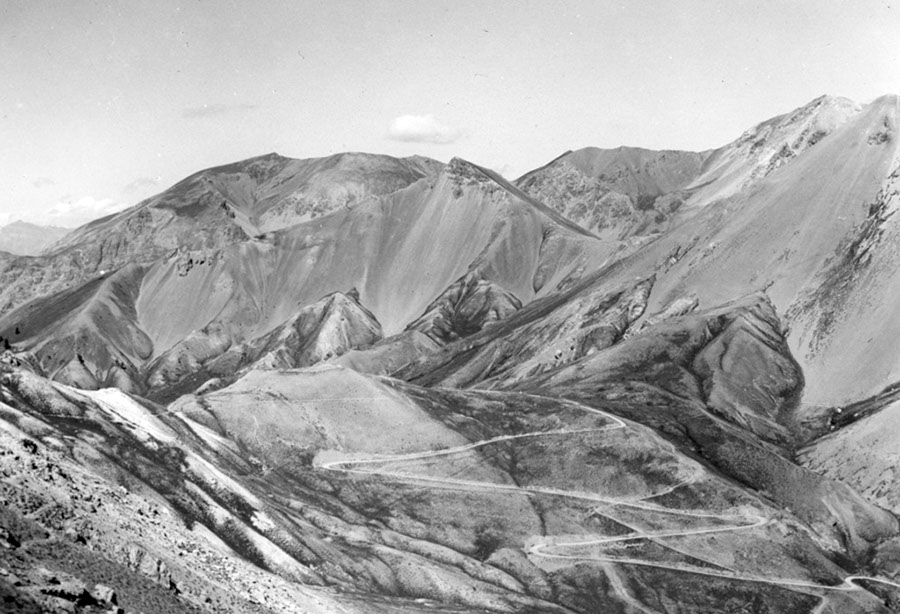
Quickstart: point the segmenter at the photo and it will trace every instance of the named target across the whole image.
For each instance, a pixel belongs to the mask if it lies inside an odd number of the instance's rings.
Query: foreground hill
[[[6,366],[0,387],[5,471],[21,483],[2,517],[17,575],[35,560],[72,583],[89,584],[102,566],[122,568],[120,575],[100,574],[117,589],[126,608],[139,608],[151,594],[202,611],[256,607],[261,611],[442,611],[442,607],[497,612],[677,611],[723,611],[751,603],[753,612],[888,612],[894,600],[898,520],[849,488],[792,464],[782,446],[793,435],[792,408],[803,382],[768,302],[759,296],[699,314],[670,318],[627,337],[633,318],[619,319],[624,304],[634,313],[641,295],[587,282],[561,299],[524,306],[508,323],[476,333],[475,348],[498,342],[507,347],[545,321],[544,343],[554,348],[570,341],[556,320],[574,316],[595,330],[617,321],[624,330],[586,351],[499,390],[423,387],[328,366],[305,370],[254,370],[226,388],[183,397],[164,409],[116,390],[80,391],[35,376],[21,366]],[[51,486],[59,470],[92,484],[97,521],[82,521],[82,490],[73,496],[70,478],[49,490],[32,488],[22,458],[46,469]],[[0,584],[18,600],[47,599],[47,579],[31,574],[18,588]],[[464,339],[449,344],[443,360],[456,368],[475,356]],[[128,573],[141,575],[161,588],[135,594]],[[33,534],[49,535],[52,550],[40,550]],[[140,519],[116,527],[108,521],[131,513]],[[145,521],[157,527],[152,538],[137,536]],[[736,371],[722,369],[723,361],[749,365]],[[245,575],[251,563],[270,574]],[[123,489],[104,482],[112,475]],[[28,516],[36,508],[55,512]]]

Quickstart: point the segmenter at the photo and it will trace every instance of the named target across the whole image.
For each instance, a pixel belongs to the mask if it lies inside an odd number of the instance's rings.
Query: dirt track
[[[646,503],[647,499],[660,496],[688,483],[684,481],[648,496],[637,499],[612,498],[603,496],[548,488],[530,487],[401,473],[374,468],[364,469],[355,467],[401,461],[429,459],[457,454],[498,442],[534,437],[552,437],[597,432],[606,432],[630,427],[627,423],[612,414],[569,400],[563,401],[583,411],[598,414],[611,421],[611,425],[592,429],[560,430],[501,436],[449,449],[361,459],[316,462],[317,468],[341,473],[382,476],[409,482],[424,483],[431,486],[467,490],[489,490],[568,497],[610,505],[694,518],[707,518],[728,524],[684,530],[646,532],[630,526],[634,533],[622,536],[602,537],[572,542],[540,543],[525,547],[528,556],[577,561],[591,561],[644,566],[749,582],[766,583],[779,586],[820,591],[849,591],[866,590],[858,582],[863,581],[875,582],[900,589],[900,584],[873,577],[853,575],[845,577],[842,584],[826,585],[807,581],[731,573],[693,566],[661,563],[644,559],[566,554],[565,549],[588,546],[596,546],[634,540],[652,540],[667,548],[677,551],[674,546],[665,544],[662,540],[668,538],[756,529],[768,523],[771,519],[757,515],[727,515],[669,509]],[[828,596],[822,595],[824,607]],[[535,398],[546,399],[537,395],[527,395]]]

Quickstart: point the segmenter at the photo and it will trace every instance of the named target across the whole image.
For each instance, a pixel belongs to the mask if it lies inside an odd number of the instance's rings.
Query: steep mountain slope
[[[297,160],[274,153],[206,170],[190,176],[165,191],[122,213],[93,222],[79,229],[54,247],[54,253],[86,243],[103,242],[112,229],[134,231],[134,236],[123,237],[122,242],[132,254],[139,248],[148,257],[180,246],[190,249],[217,247],[222,237],[236,227],[248,235],[290,226],[355,204],[368,198],[392,193],[425,177],[434,177],[444,165],[436,161],[419,157],[400,159],[385,156],[356,153],[337,154],[331,157]]]
[[[485,387],[562,396],[590,405],[600,402],[618,414],[661,430],[687,448],[692,449],[727,474],[771,496],[818,526],[843,526],[843,536],[835,538],[855,549],[866,549],[836,510],[860,510],[868,506],[860,496],[837,483],[825,483],[815,474],[800,471],[771,443],[789,450],[802,433],[801,416],[794,411],[803,386],[803,373],[788,351],[772,304],[761,295],[713,310],[665,320],[619,343],[626,329],[642,315],[652,283],[647,281],[617,289],[595,283],[551,301],[527,307],[497,328],[450,345],[401,371],[399,375],[422,385]],[[871,511],[889,526],[895,521],[870,507]],[[862,520],[862,527],[868,527],[871,520]]]
[[[69,233],[71,229],[52,226],[42,226],[29,223],[19,220],[0,228],[0,250],[11,254],[33,256],[40,254],[43,250]]]
[[[215,319],[224,323],[232,340],[238,342],[266,334],[294,315],[297,305],[307,305],[332,292],[358,288],[359,300],[377,319],[387,336],[398,332],[422,313],[435,298],[462,276],[473,272],[527,302],[604,261],[615,248],[552,216],[478,168],[455,159],[432,185],[424,180],[388,196],[327,217],[267,235],[210,256],[192,255],[189,268],[177,257],[161,260],[148,271],[136,307],[142,329],[150,336],[157,355]],[[201,310],[195,305],[198,294],[207,297]]]
[[[3,286],[0,290],[0,314],[32,298],[78,284],[130,263],[148,263],[174,252],[189,250],[217,250],[243,241],[262,232],[290,226],[404,188],[423,178],[435,176],[443,166],[440,162],[420,157],[398,159],[387,156],[353,153],[339,154],[325,158],[301,160],[286,158],[273,153],[196,173],[158,195],[122,212],[92,222],[72,232],[48,250],[46,256],[36,260],[22,261],[2,274]]]
[[[614,149],[586,148],[566,153],[544,166],[526,174],[515,183],[526,192],[545,202],[567,217],[605,238],[614,238],[640,244],[689,218],[706,206],[752,188],[758,181],[826,138],[861,112],[863,105],[841,98],[823,96],[791,112],[771,119],[754,126],[735,141],[715,150],[703,152],[659,151],[625,147]]]
[[[821,437],[800,451],[799,457],[805,466],[852,486],[871,501],[900,515],[900,490],[896,488],[897,459],[900,454],[897,435],[900,416],[900,407],[896,401],[882,408],[878,412]]]
[[[262,499],[284,487],[284,481],[265,494],[254,487],[254,464],[241,457],[238,446],[186,417],[175,418],[146,402],[111,388],[89,393],[50,383],[32,374],[3,365],[0,387],[0,482],[5,505],[0,513],[0,534],[3,550],[0,589],[5,605],[38,612],[55,611],[97,612],[110,610],[110,599],[129,612],[248,612],[260,613],[405,612],[446,611],[429,603],[396,597],[387,602],[379,595],[340,594],[323,586],[325,575],[316,572],[314,560],[328,560],[328,532],[295,515],[290,525],[295,530],[297,520],[316,535],[312,540],[326,547],[313,554],[279,529],[268,515],[273,506]],[[284,517],[272,511],[279,524]]]
[[[100,386],[115,386],[132,391],[140,380],[139,371],[142,363],[152,355],[152,343],[139,326],[134,306],[145,270],[142,266],[129,265],[112,274],[101,276],[79,287],[63,291],[44,300],[30,303],[15,311],[6,325],[0,325],[0,336],[17,347],[27,347],[34,355],[38,366],[47,376],[84,388],[96,388]]]
[[[765,290],[790,327],[789,342],[807,377],[805,402],[810,405],[842,403],[875,393],[887,383],[900,379],[900,359],[889,328],[897,294],[890,271],[896,270],[895,250],[886,238],[894,222],[890,215],[897,199],[898,143],[896,136],[898,97],[888,96],[874,101],[827,136],[747,188],[713,204],[698,208],[682,223],[621,261],[608,278],[609,282],[656,274],[657,281],[648,306],[651,313],[689,295],[708,307],[756,291]]]
[[[772,118],[753,127],[732,143],[711,152],[705,158],[701,173],[683,188],[690,194],[689,206],[699,207],[730,196],[753,185],[756,181],[766,176],[826,138],[861,112],[863,105],[844,98],[828,96],[822,96],[789,113]]]

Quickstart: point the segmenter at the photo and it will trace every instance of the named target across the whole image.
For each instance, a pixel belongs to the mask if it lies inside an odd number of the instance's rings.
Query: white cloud
[[[52,179],[48,177],[37,177],[32,183],[33,187],[40,189],[41,188],[48,187],[56,185],[56,182]]]
[[[440,144],[447,144],[455,142],[462,134],[459,129],[445,125],[430,114],[425,115],[405,115],[395,118],[391,123],[388,133],[388,137],[393,140],[408,142]]]
[[[121,203],[109,198],[98,199],[91,196],[86,196],[76,200],[68,198],[55,204],[49,210],[35,216],[35,223],[66,227],[77,227],[95,219],[115,213],[127,207],[127,204]]]

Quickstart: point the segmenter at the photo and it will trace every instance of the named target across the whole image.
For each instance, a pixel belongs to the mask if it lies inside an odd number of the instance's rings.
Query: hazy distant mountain
[[[0,541],[3,603],[34,611],[110,607],[110,585],[130,611],[269,612],[623,612],[879,613],[900,612],[900,492],[895,475],[900,446],[900,323],[900,221],[900,98],[889,95],[866,105],[827,96],[753,127],[733,142],[709,152],[583,149],[565,154],[513,183],[469,162],[348,154],[307,161],[268,155],[196,173],[152,199],[76,230],[40,257],[0,257],[0,384]]]
[[[23,255],[34,256],[39,254],[45,249],[69,233],[71,229],[49,226],[41,226],[19,220],[0,228],[0,250],[17,255]]]

